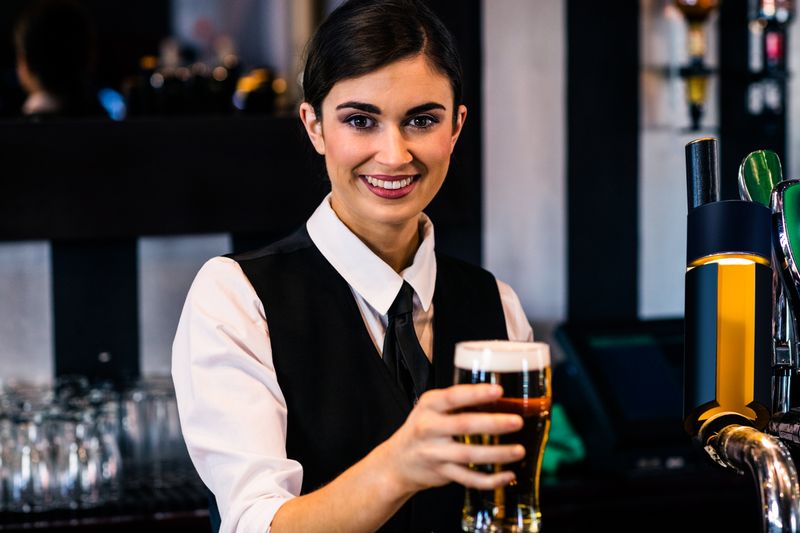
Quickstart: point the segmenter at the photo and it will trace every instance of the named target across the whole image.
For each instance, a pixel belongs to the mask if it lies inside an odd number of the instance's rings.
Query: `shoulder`
[[[495,279],[492,273],[479,266],[473,264],[453,257],[437,253],[436,254],[436,264],[437,270],[448,277],[455,276],[461,277],[467,280],[479,280],[490,281]]]
[[[250,295],[252,288],[238,263],[229,257],[223,256],[217,256],[206,261],[195,276],[188,294],[187,303],[196,304],[206,302],[218,302],[222,300],[237,300]]]
[[[238,263],[251,263],[300,251],[313,249],[314,246],[304,225],[286,237],[259,249],[235,254],[229,254],[225,257],[233,260]]]
[[[516,293],[511,286],[498,279],[496,281],[498,288],[508,331],[508,336],[510,340],[519,341],[533,341],[533,330],[522,305]]]
[[[497,295],[493,297],[498,299],[505,321],[509,340],[524,341],[533,341],[533,331],[531,325],[516,293],[509,285],[499,280],[489,271],[479,266],[457,259],[437,253],[437,279],[450,279],[449,283],[457,283],[462,290],[468,287],[471,293],[479,286],[485,291],[489,291]],[[488,296],[489,292],[482,293]]]
[[[237,338],[242,340],[235,343],[240,346],[250,345],[249,350],[260,353],[264,353],[262,333],[267,330],[264,308],[253,287],[237,263],[230,258],[219,256],[208,260],[199,270],[188,292],[181,314],[173,347],[173,356],[195,357],[191,354],[207,353],[209,347],[218,346],[222,343],[227,346],[225,339]],[[225,348],[230,354],[237,350]],[[243,339],[250,339],[246,343]]]

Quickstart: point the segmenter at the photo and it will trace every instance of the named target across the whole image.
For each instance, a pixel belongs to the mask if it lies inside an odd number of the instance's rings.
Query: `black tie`
[[[413,308],[413,289],[408,283],[404,281],[401,289],[388,312],[389,319],[384,340],[383,359],[399,386],[403,389],[412,405],[416,403],[419,397],[428,387],[431,364],[422,349],[415,332],[412,314]]]

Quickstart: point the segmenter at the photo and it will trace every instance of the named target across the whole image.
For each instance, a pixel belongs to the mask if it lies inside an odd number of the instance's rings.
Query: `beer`
[[[465,435],[462,440],[469,444],[483,445],[520,444],[526,448],[526,455],[519,461],[502,465],[469,465],[473,469],[489,473],[504,470],[512,470],[517,478],[508,485],[491,491],[467,489],[462,516],[463,531],[478,532],[538,532],[541,528],[541,514],[539,502],[539,482],[542,458],[550,424],[551,394],[551,371],[548,345],[541,343],[524,343],[505,341],[476,341],[457,344],[455,366],[455,382],[463,384],[491,383],[503,386],[504,396],[495,402],[469,408],[473,411],[518,414],[523,418],[523,426],[518,432],[501,435]]]

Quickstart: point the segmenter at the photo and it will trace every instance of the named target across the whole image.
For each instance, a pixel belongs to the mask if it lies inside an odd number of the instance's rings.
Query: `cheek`
[[[326,162],[328,167],[337,168],[339,172],[348,172],[357,166],[364,159],[365,149],[358,140],[350,139],[344,142],[340,139],[333,142],[326,142]]]
[[[450,136],[443,135],[421,145],[421,157],[426,164],[431,167],[435,167],[439,168],[443,166],[446,168],[449,164],[451,153],[451,147]]]

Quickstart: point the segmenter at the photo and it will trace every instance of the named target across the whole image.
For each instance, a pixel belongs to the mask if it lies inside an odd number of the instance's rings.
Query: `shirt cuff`
[[[271,529],[271,524],[274,517],[280,507],[292,498],[285,498],[273,497],[259,500],[255,502],[247,508],[242,510],[241,513],[232,512],[231,516],[223,517],[220,528],[220,533],[269,533]]]

